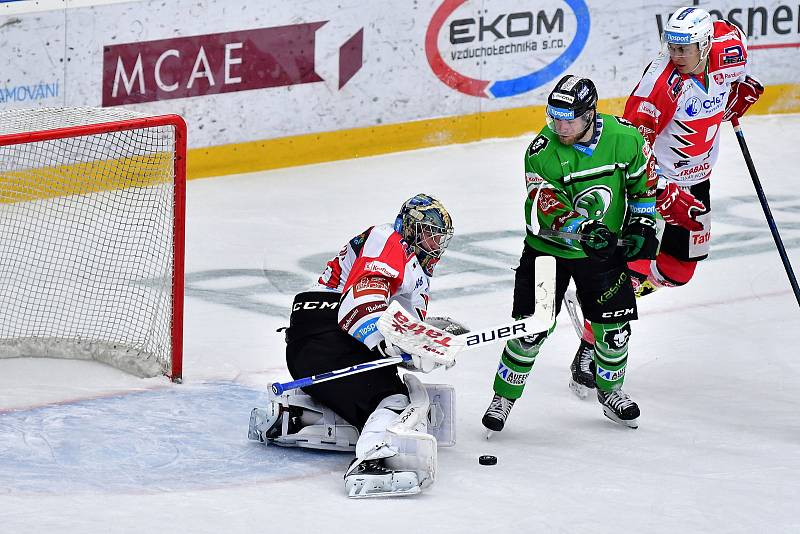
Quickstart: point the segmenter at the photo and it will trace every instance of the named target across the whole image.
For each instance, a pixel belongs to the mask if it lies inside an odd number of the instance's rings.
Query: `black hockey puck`
[[[481,465],[493,465],[497,464],[497,457],[492,455],[483,455],[479,456],[478,460]]]

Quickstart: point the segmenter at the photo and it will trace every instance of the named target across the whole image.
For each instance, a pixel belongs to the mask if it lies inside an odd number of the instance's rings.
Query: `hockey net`
[[[186,124],[176,115],[149,117],[125,110],[81,108],[55,109],[16,110],[0,112],[0,357],[33,357],[95,359],[144,378],[163,374],[178,382],[182,373],[182,343]]]

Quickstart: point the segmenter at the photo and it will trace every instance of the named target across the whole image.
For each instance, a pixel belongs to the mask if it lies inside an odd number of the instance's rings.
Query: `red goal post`
[[[69,108],[0,111],[0,357],[92,358],[145,378],[164,374],[179,383],[182,374],[186,151],[186,124],[178,115],[148,116],[122,109]]]

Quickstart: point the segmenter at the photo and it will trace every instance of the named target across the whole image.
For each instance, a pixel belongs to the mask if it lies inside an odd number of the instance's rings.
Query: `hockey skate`
[[[385,458],[380,458],[360,461],[357,457],[345,475],[345,488],[349,498],[364,498],[394,496],[404,496],[417,494],[421,492],[420,484],[416,472],[410,471],[397,471],[388,468],[385,463]]]
[[[499,395],[495,394],[487,410],[482,419],[482,424],[487,430],[486,439],[490,438],[493,432],[498,432],[502,430],[509,415],[511,409],[515,403],[515,399],[508,399]]]
[[[597,394],[598,400],[602,405],[605,416],[617,423],[633,428],[638,428],[638,419],[640,412],[638,405],[621,389],[612,390],[607,392],[597,389]]]
[[[594,346],[582,338],[580,345],[576,353],[570,368],[571,372],[571,378],[569,384],[570,390],[578,397],[582,399],[586,399],[590,389],[596,389],[595,377]]]

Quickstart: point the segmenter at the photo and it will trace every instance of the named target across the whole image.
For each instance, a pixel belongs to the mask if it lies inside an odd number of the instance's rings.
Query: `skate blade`
[[[366,498],[381,497],[404,496],[414,495],[421,492],[420,485],[416,474],[408,472],[395,472],[391,476],[381,475],[376,476],[370,475],[365,475],[361,476],[353,475],[347,477],[345,486],[348,493],[348,498]]]
[[[603,406],[603,411],[605,416],[614,422],[632,429],[638,429],[638,418],[629,420],[623,420],[616,416],[613,411]]]
[[[257,408],[253,408],[250,415],[248,434],[248,439],[264,443],[265,441],[263,434],[259,431],[259,427],[265,423],[266,419],[266,415],[264,410]]]
[[[492,436],[494,433],[495,432],[489,429],[485,429],[485,433],[484,436],[486,440],[489,440]]]
[[[415,487],[408,489],[401,489],[388,491],[384,490],[377,490],[366,493],[358,493],[355,487],[351,488],[348,498],[357,499],[388,497],[398,497],[415,495],[421,493],[420,487],[415,486]]]
[[[587,398],[590,390],[588,387],[578,383],[572,379],[570,379],[569,386],[570,390],[579,398],[583,400]]]

